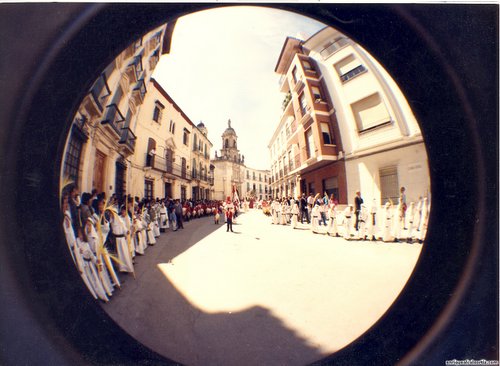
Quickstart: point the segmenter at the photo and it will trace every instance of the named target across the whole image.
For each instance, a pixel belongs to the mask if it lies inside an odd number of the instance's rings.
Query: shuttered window
[[[381,203],[384,204],[390,201],[395,205],[397,204],[399,196],[399,184],[398,180],[397,167],[395,166],[393,167],[389,167],[383,168],[379,170],[380,183],[381,197]]]
[[[351,105],[352,110],[358,127],[358,133],[375,127],[379,125],[388,123],[392,120],[384,103],[381,99],[379,94],[375,93]]]

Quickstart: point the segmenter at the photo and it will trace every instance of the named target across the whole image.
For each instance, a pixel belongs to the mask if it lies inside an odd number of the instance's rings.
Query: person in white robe
[[[368,236],[372,241],[376,241],[377,240],[378,230],[378,219],[377,217],[378,207],[376,199],[373,199],[372,205],[370,211],[369,227]]]
[[[138,218],[137,214],[134,214],[134,216],[132,228],[132,234],[134,242],[135,252],[140,255],[144,255],[144,248],[143,237],[141,232],[143,229],[141,220]]]
[[[286,225],[287,223],[287,207],[288,207],[287,203],[285,199],[283,199],[280,209],[281,209],[281,219],[280,224],[282,225]]]
[[[107,269],[104,265],[102,256],[101,252],[105,242],[99,242],[98,233],[96,227],[99,217],[97,214],[94,214],[88,218],[85,226],[85,230],[87,241],[92,252],[96,259],[95,265],[98,272],[99,279],[104,289],[108,296],[111,296],[114,289]]]
[[[169,228],[169,224],[167,208],[166,209],[165,203],[163,200],[159,208],[159,214],[160,228],[160,232],[164,232]]]
[[[88,243],[84,241],[79,238],[76,239],[76,244],[82,256],[84,263],[84,271],[89,279],[95,292],[99,299],[108,302],[109,300],[107,296],[98,272],[96,265],[97,260],[90,247]]]
[[[318,203],[316,201],[311,212],[312,217],[311,224],[311,229],[313,233],[319,233],[319,227],[320,211],[320,207]]]
[[[422,205],[422,212],[419,230],[419,243],[421,244],[424,242],[426,235],[428,223],[429,215],[429,209],[428,200],[426,196],[423,200]]]
[[[294,230],[296,228],[298,223],[299,207],[299,203],[296,199],[293,203],[291,210],[291,216],[292,214],[291,221],[291,225]]]
[[[344,223],[343,221],[344,227],[344,239],[349,240],[351,239],[352,233],[351,235],[352,220],[352,216],[354,213],[353,207],[352,205],[348,205],[344,210]]]
[[[110,226],[109,222],[106,217],[104,210],[104,200],[100,200],[98,203],[98,211],[99,215],[96,216],[96,221],[100,227],[101,242],[103,243],[101,250],[102,259],[110,277],[112,286],[117,287],[121,287],[121,285],[115,270],[108,250],[104,244],[106,243],[110,230]],[[98,233],[99,236],[99,230]]]
[[[409,204],[406,214],[407,218],[407,242],[411,244],[412,242],[413,244],[414,230],[414,219],[416,208],[414,202],[410,202],[410,206]]]
[[[369,214],[367,206],[363,204],[362,203],[361,208],[359,215],[358,232],[358,239],[361,240],[365,240],[367,239],[368,231],[368,226]]]
[[[155,238],[160,236],[160,233],[158,221],[159,215],[156,203],[151,206],[150,213],[152,225],[151,224],[152,228],[153,234]]]
[[[384,220],[384,225],[383,236],[382,238],[384,242],[389,242],[393,241],[392,230],[392,223],[393,219],[392,206],[390,202],[385,203],[384,212],[385,215]]]
[[[271,204],[272,218],[272,224],[278,224],[278,215],[277,208],[278,202],[275,198]]]
[[[154,236],[153,229],[153,223],[146,209],[143,213],[144,219],[146,223],[146,229],[147,241],[148,245],[152,245],[151,246],[156,244],[156,240]]]
[[[75,233],[72,224],[72,219],[68,203],[68,196],[63,197],[63,206],[62,208],[64,212],[63,228],[65,233],[66,240],[73,260],[77,268],[82,279],[89,291],[96,300],[98,297],[91,282],[87,272],[85,269],[85,263],[81,252],[77,245]]]
[[[113,234],[116,239],[116,246],[118,258],[120,262],[118,266],[120,272],[134,272],[132,260],[132,255],[127,239],[129,233],[123,216],[127,216],[125,207],[122,207],[121,211],[122,215],[120,216],[116,215],[112,215],[110,219],[110,223]]]
[[[405,215],[404,204],[402,196],[400,196],[398,200],[398,204],[396,208],[396,219],[394,224],[395,226],[395,237],[394,241],[396,242],[400,242],[405,222]]]
[[[327,230],[327,234],[331,236],[335,236],[338,237],[340,236],[338,231],[337,218],[337,207],[336,203],[331,200],[329,203],[328,216],[329,214],[329,221]]]

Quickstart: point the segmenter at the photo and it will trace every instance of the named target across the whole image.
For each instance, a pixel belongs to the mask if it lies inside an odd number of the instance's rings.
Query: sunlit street
[[[144,256],[136,257],[136,275],[122,275],[122,289],[114,293],[112,301],[103,305],[104,309],[132,336],[155,351],[175,361],[190,365],[302,365],[318,360],[344,347],[363,333],[388,309],[410,276],[422,248],[420,244],[413,244],[352,241],[312,233],[305,224],[294,230],[289,226],[276,226],[259,210],[252,210],[238,217],[234,233],[227,232],[224,224],[217,225],[208,217],[186,222],[184,230],[162,234],[156,245],[148,248]]]

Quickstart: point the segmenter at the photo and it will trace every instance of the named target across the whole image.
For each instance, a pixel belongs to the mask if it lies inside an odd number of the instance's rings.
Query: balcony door
[[[124,197],[125,191],[125,177],[126,167],[122,162],[118,161],[116,163],[115,185],[115,192],[116,196],[120,199]]]
[[[104,190],[105,165],[106,155],[102,152],[100,150],[96,150],[95,160],[94,164],[94,168],[92,188],[96,188],[98,192],[103,192]]]

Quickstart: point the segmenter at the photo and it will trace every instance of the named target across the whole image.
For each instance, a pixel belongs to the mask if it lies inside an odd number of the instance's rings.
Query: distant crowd
[[[356,192],[354,203],[341,208],[336,198],[333,194],[329,196],[325,193],[307,196],[303,194],[298,198],[287,197],[279,198],[263,203],[263,210],[265,214],[272,217],[272,224],[289,225],[293,228],[297,228],[299,222],[310,224],[311,232],[320,233],[343,238],[347,240],[366,240],[392,242],[423,243],[426,234],[429,215],[430,205],[426,197],[420,197],[418,202],[411,202],[407,206],[406,197],[406,189],[401,187],[397,205],[390,200],[380,207],[374,199],[370,206],[364,203],[360,190]]]

